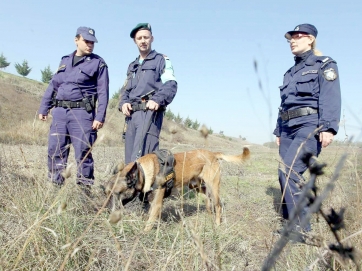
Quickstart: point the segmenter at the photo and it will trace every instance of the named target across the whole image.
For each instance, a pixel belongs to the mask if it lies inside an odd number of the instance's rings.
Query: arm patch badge
[[[329,81],[333,81],[337,78],[337,74],[336,71],[332,68],[325,70],[323,73],[324,78]]]
[[[60,71],[64,71],[66,67],[66,65],[64,64],[62,65],[58,68],[57,73]]]

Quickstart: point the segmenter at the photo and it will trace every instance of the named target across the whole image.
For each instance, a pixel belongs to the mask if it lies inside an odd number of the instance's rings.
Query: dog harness
[[[157,156],[160,168],[158,175],[158,176],[163,178],[165,181],[163,185],[161,186],[166,188],[165,197],[169,196],[174,185],[175,175],[174,166],[175,160],[173,155],[169,150],[163,149],[161,149],[154,152]],[[151,189],[156,189],[158,188],[156,183],[155,181]]]

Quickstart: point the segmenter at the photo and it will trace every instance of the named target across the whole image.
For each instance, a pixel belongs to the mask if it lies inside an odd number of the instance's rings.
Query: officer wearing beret
[[[125,163],[129,163],[146,154],[159,149],[159,136],[161,129],[165,109],[173,100],[177,91],[177,84],[172,65],[170,59],[166,56],[157,52],[151,48],[152,43],[154,39],[150,24],[146,23],[140,23],[131,31],[130,36],[134,41],[139,51],[139,55],[129,66],[127,72],[127,78],[122,90],[121,99],[119,105],[119,109],[126,117],[125,148]]]
[[[295,64],[284,75],[283,85],[279,87],[281,100],[276,128],[274,132],[283,164],[279,168],[279,180],[282,192],[284,196],[282,208],[284,220],[288,218],[297,203],[303,180],[302,174],[307,170],[307,164],[300,159],[305,151],[310,152],[317,157],[321,151],[321,147],[326,147],[331,144],[338,131],[341,109],[341,100],[339,76],[336,61],[330,57],[322,56],[320,52],[315,49],[318,31],[312,24],[300,24],[284,35],[289,43],[291,51],[294,56]],[[305,228],[300,228],[300,222],[308,210],[304,210],[298,214],[299,218],[295,230],[300,231],[311,231],[310,223]]]
[[[109,85],[108,68],[105,62],[100,56],[93,54],[94,44],[97,40],[94,29],[87,27],[79,27],[76,32],[75,41],[76,47],[76,51],[68,55],[62,57],[59,67],[53,76],[43,96],[39,110],[39,120],[46,121],[50,109],[52,109],[52,123],[50,128],[48,148],[48,161],[49,177],[52,182],[58,185],[63,185],[64,179],[61,173],[66,168],[69,152],[69,144],[73,144],[77,166],[77,184],[81,185],[82,189],[89,191],[90,187],[94,182],[94,161],[91,153],[91,149],[97,137],[97,131],[102,128],[105,120],[109,96]],[[98,106],[96,109],[96,102],[98,102]]]

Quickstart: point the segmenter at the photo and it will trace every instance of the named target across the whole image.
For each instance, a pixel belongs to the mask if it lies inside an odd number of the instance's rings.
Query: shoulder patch
[[[65,64],[61,65],[57,70],[57,72],[65,70],[66,66]]]
[[[108,67],[106,63],[103,62],[99,67],[100,68],[104,67],[104,66]]]
[[[323,71],[323,74],[324,78],[328,81],[334,81],[337,77],[338,76],[336,71],[332,68],[328,68],[330,69],[325,69],[327,70]]]
[[[168,56],[163,54],[163,57],[167,60],[169,60]]]

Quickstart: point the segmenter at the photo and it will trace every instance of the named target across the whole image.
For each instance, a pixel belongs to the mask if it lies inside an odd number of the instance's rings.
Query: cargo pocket
[[[80,68],[80,72],[79,81],[84,82],[86,82],[92,80],[94,75],[96,71],[93,66],[89,65],[85,66]]]
[[[147,76],[147,78],[154,78],[154,80],[158,79],[154,76],[156,76],[156,66],[154,65],[144,64],[146,65],[142,66],[142,76]]]
[[[297,95],[300,96],[313,96],[318,95],[319,86],[318,83],[318,74],[308,74],[304,76],[302,76],[300,77],[296,85],[297,91]]]
[[[159,137],[162,125],[163,119],[163,114],[159,112],[154,112],[152,115],[153,120],[147,135],[146,141],[144,147],[144,153],[151,153],[156,150],[158,149],[159,143]],[[157,113],[156,117],[153,115]],[[148,114],[152,112],[148,111]]]

